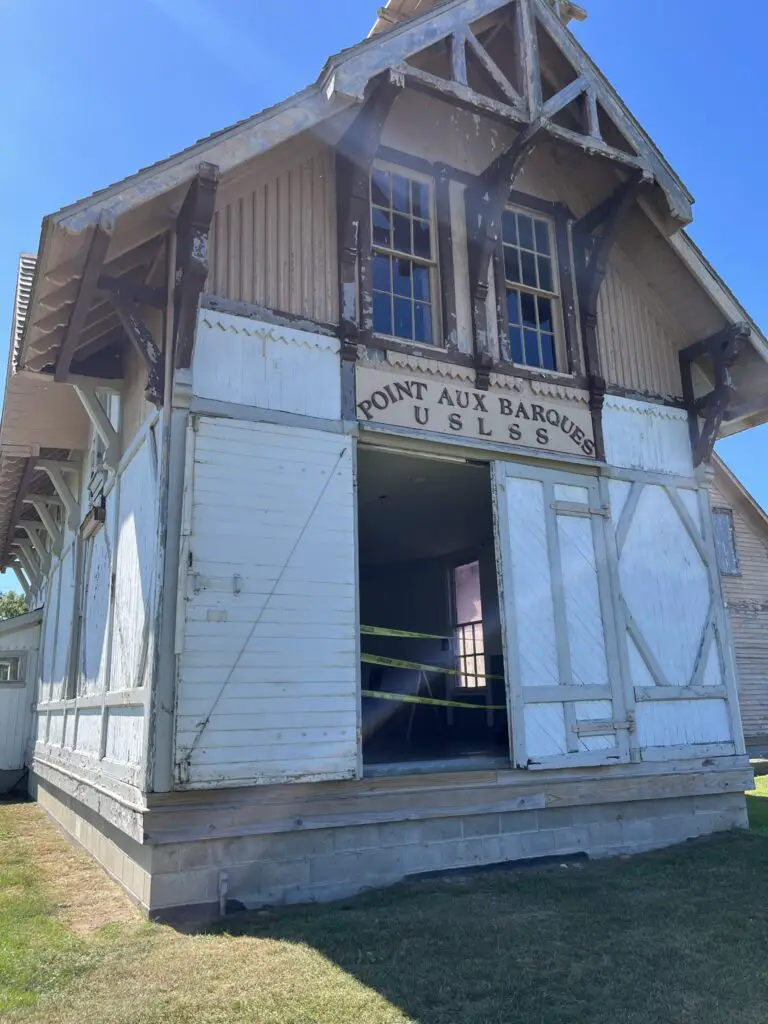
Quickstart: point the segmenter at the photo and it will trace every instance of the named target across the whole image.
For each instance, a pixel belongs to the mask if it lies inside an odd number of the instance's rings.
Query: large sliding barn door
[[[619,596],[618,611],[620,650],[636,707],[637,730],[634,739],[643,760],[665,760],[669,757],[740,753],[744,749],[727,622],[721,596],[707,495],[693,480],[686,486],[675,480],[612,479],[607,481],[615,539]]]
[[[358,766],[357,715],[359,696],[353,444],[349,437],[324,431],[201,416],[188,439],[185,521],[181,562],[185,593],[177,690],[176,749],[177,786],[207,787],[356,777]]]
[[[609,764],[629,760],[628,724],[621,690],[606,553],[607,516],[599,501],[596,478],[497,461],[493,469],[500,598],[505,642],[513,763],[521,767],[539,768]]]

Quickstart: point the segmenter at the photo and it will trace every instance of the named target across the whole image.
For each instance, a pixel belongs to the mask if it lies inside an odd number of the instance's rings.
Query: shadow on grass
[[[768,900],[768,837],[757,834],[731,833],[647,855],[565,867],[453,876],[412,882],[336,904],[243,914],[214,926],[209,932],[273,939],[310,946],[422,1024],[454,1024],[458,1022],[564,1024],[649,1024],[657,1021],[756,1024],[766,1021],[768,981],[764,950],[768,930],[764,909]]]

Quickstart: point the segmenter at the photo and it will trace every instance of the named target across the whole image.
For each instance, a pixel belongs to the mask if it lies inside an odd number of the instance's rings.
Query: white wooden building
[[[714,480],[710,490],[717,560],[733,638],[742,722],[748,751],[764,756],[768,753],[768,515],[721,459],[716,456],[712,459]]]
[[[714,439],[768,419],[768,342],[683,231],[692,218],[691,196],[565,24],[577,8],[541,0],[390,0],[368,39],[328,61],[314,86],[44,220],[25,326],[13,345],[0,442],[0,547],[43,616],[30,778],[36,799],[153,914],[329,898],[419,872],[545,856],[642,850],[746,823],[743,792],[749,783],[732,648],[715,555],[708,492]]]

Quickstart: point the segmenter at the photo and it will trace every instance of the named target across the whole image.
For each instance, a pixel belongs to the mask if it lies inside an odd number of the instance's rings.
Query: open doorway
[[[462,461],[420,456],[361,446],[358,451],[358,500],[362,677],[363,762],[367,767],[422,762],[488,763],[489,757],[508,764],[509,748],[502,638],[500,621],[489,466]]]

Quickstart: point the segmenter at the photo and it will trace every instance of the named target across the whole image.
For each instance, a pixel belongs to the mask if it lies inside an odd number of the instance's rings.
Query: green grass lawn
[[[768,837],[768,798],[768,775],[756,777],[755,781],[756,785],[755,789],[747,793],[747,804],[751,831]]]
[[[246,914],[204,934],[188,935],[142,921],[101,871],[63,839],[34,804],[0,805],[0,1021],[57,1024],[403,1024],[765,1024],[768,1020],[768,914],[768,782],[762,781],[750,800],[751,833],[731,833],[643,856],[560,867],[499,871],[411,882],[339,904]]]

